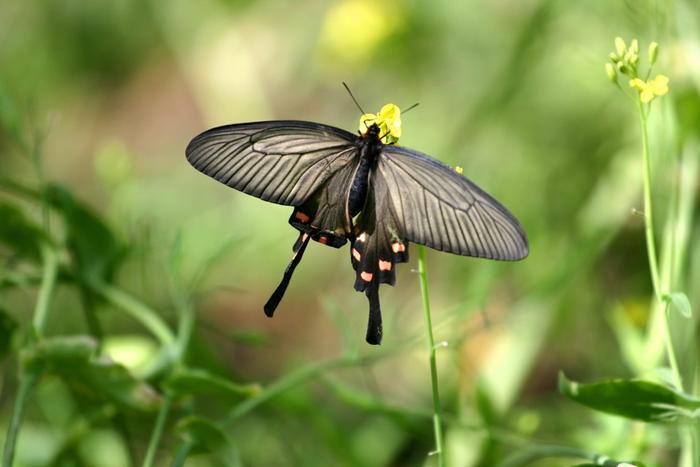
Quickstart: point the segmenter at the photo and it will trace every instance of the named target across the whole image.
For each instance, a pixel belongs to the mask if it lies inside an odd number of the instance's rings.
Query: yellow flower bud
[[[630,45],[629,50],[634,54],[638,54],[639,50],[639,45],[637,39],[633,39]]]
[[[627,51],[627,48],[624,41],[621,37],[616,37],[615,40],[615,45],[618,57],[619,56],[624,56]]]
[[[463,173],[463,168],[460,166],[456,166],[455,169],[456,173],[461,174]]]
[[[658,53],[659,44],[656,42],[652,42],[649,46],[648,51],[649,61],[650,65],[654,65],[656,61]]]
[[[618,55],[613,52],[612,51],[609,55],[610,60],[614,63],[618,63],[620,61],[620,57],[618,57]]]
[[[605,70],[608,77],[613,83],[617,83],[617,75],[616,71],[614,67],[611,63],[606,63],[605,66]]]

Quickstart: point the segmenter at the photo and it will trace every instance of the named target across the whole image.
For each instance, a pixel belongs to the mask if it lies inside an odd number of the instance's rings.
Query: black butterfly
[[[395,284],[395,264],[407,262],[409,241],[461,255],[503,260],[520,260],[529,254],[526,235],[516,219],[498,202],[452,168],[419,152],[383,142],[380,127],[375,123],[359,136],[328,125],[301,121],[269,121],[222,126],[208,130],[194,138],[186,149],[187,160],[199,171],[231,187],[270,202],[295,207],[288,222],[301,233],[293,247],[293,257],[285,271],[282,281],[263,308],[268,317],[273,315],[310,240],[338,248],[350,240],[352,265],[356,272],[355,290],[365,292],[369,300],[369,318],[366,339],[369,344],[379,344],[383,335],[378,290],[380,283]]]

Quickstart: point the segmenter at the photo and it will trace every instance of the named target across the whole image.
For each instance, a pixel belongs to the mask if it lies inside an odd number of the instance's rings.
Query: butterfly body
[[[280,284],[263,308],[268,317],[273,315],[310,240],[338,248],[350,242],[350,257],[356,276],[354,288],[367,294],[370,308],[366,339],[370,344],[379,344],[383,335],[378,290],[381,283],[395,285],[395,264],[408,262],[408,248],[411,241],[456,254],[503,260],[519,260],[528,254],[527,239],[517,220],[499,203],[451,168],[419,152],[383,142],[383,128],[373,122],[359,136],[331,126],[301,121],[272,121],[229,125],[209,130],[192,139],[186,150],[187,159],[198,170],[236,189],[268,201],[295,207],[288,222],[300,233],[293,247],[293,255]]]
[[[380,130],[377,124],[370,126],[365,136],[359,136],[357,142],[359,161],[351,186],[347,202],[349,217],[353,217],[360,213],[365,203],[369,181],[370,172],[376,164],[376,160],[381,150]]]

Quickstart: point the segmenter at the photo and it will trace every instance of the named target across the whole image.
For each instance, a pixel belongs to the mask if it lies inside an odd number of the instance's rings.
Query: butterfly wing
[[[338,248],[346,243],[346,236],[349,231],[349,221],[347,213],[347,195],[358,165],[357,161],[353,163],[349,163],[334,172],[331,177],[327,180],[300,206],[296,207],[289,220],[290,224],[301,232],[310,234],[315,241]]]
[[[385,145],[380,155],[375,176],[380,184],[386,184],[392,218],[397,224],[398,230],[407,240],[439,250],[462,255],[501,260],[520,260],[528,255],[528,244],[526,235],[515,217],[497,201],[450,167],[419,152],[392,145]]]
[[[357,158],[358,152],[355,142],[356,136],[351,133],[331,126],[301,121],[271,121],[228,125],[211,129],[195,137],[189,144],[186,150],[187,161],[199,171],[231,187],[270,202],[286,205],[299,206],[321,187],[336,172]]]

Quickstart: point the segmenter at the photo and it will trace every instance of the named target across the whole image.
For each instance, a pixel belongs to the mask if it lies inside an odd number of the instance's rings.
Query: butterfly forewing
[[[209,130],[194,138],[187,147],[186,153],[188,161],[199,171],[231,187],[273,203],[298,206],[304,202],[336,172],[357,159],[358,153],[354,143],[356,138],[353,134],[330,126],[300,121],[273,121],[228,125]]]
[[[502,260],[518,260],[528,255],[528,246],[525,234],[515,217],[493,198],[450,167],[416,151],[390,145],[383,147],[375,175],[378,184],[386,184],[386,191],[391,200],[391,209],[401,231],[408,240],[439,250],[462,255]]]

